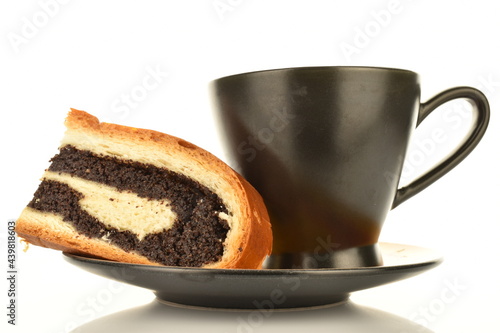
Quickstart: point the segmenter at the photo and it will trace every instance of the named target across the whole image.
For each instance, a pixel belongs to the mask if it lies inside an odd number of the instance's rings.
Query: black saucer
[[[349,293],[382,285],[411,277],[437,266],[442,260],[441,256],[434,251],[420,247],[398,244],[380,243],[380,248],[384,262],[381,266],[354,268],[330,269],[277,269],[245,270],[166,267],[124,263],[90,258],[64,253],[66,260],[83,269],[95,274],[122,282],[152,290],[161,301],[169,302],[192,306],[232,309],[271,309],[309,307],[337,303],[348,299]]]

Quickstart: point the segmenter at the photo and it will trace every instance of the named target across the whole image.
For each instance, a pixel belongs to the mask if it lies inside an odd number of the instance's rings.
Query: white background
[[[225,159],[210,104],[208,82],[218,77],[246,71],[286,67],[325,65],[364,65],[406,68],[421,74],[422,101],[449,87],[465,85],[480,88],[490,100],[492,115],[488,131],[476,150],[459,166],[435,184],[390,213],[381,236],[382,241],[418,245],[441,251],[446,261],[437,268],[415,278],[354,294],[351,300],[420,323],[437,332],[498,332],[499,265],[499,163],[500,121],[497,115],[500,99],[499,5],[492,1],[412,1],[408,0],[346,1],[270,1],[254,0],[158,1],[2,1],[0,8],[0,126],[2,161],[0,204],[1,239],[0,268],[7,272],[6,236],[8,220],[15,219],[31,198],[49,158],[55,153],[64,129],[63,120],[70,107],[86,110],[105,121],[158,130],[184,138]],[[99,317],[151,301],[154,295],[145,290],[112,282],[80,270],[64,261],[59,252],[32,247],[25,254],[18,246],[17,326],[7,325],[7,286],[5,277],[0,285],[1,330],[11,332],[63,332]],[[424,169],[445,155],[468,129],[470,117],[460,102],[443,107],[416,132],[402,182],[407,182]],[[437,142],[424,141],[436,130],[447,133]],[[152,71],[156,78],[146,89],[140,87]],[[449,294],[450,284],[457,286],[452,299],[442,297]]]

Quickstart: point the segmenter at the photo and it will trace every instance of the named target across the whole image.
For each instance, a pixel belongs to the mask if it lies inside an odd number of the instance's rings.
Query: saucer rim
[[[171,266],[164,266],[134,263],[119,262],[102,258],[98,258],[77,254],[70,253],[63,251],[62,253],[66,260],[75,260],[80,262],[99,263],[105,265],[150,269],[162,271],[164,270],[171,271],[189,271],[194,273],[207,272],[219,274],[237,274],[252,275],[250,274],[267,275],[274,275],[277,273],[300,273],[313,274],[329,272],[334,272],[371,271],[375,271],[396,269],[418,267],[426,266],[434,264],[441,264],[444,260],[443,255],[437,251],[419,246],[406,244],[387,242],[379,242],[383,263],[376,266],[354,267],[326,268],[300,268],[296,269],[290,268],[283,269],[279,268],[244,269],[238,268],[211,268],[193,267]],[[416,251],[426,251],[431,252],[428,259],[404,263],[386,263],[389,254],[387,248],[393,246],[409,248]]]
[[[255,309],[260,304],[269,303],[276,291],[284,298],[282,303],[272,303],[274,309],[308,308],[341,302],[349,298],[352,293],[396,282],[418,275],[439,265],[443,260],[442,256],[436,251],[417,246],[389,243],[381,243],[381,252],[385,264],[377,266],[348,268],[286,269],[224,269],[177,267],[160,266],[124,263],[102,259],[91,258],[67,253],[63,253],[66,261],[90,273],[103,277],[152,291],[160,300],[183,305],[207,308],[234,309]]]

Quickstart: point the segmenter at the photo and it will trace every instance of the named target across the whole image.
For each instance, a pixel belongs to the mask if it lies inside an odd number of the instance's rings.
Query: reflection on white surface
[[[78,333],[143,332],[141,333],[155,332],[165,329],[171,332],[218,332],[254,333],[261,332],[279,332],[284,329],[288,332],[319,332],[319,328],[323,332],[347,332],[352,333],[369,332],[400,333],[425,332],[430,333],[431,331],[408,320],[383,311],[355,304],[350,301],[337,305],[306,309],[273,311],[269,310],[255,310],[249,311],[205,309],[201,308],[191,308],[169,304],[164,304],[155,300],[148,304],[123,311],[97,319],[78,328],[71,332]]]

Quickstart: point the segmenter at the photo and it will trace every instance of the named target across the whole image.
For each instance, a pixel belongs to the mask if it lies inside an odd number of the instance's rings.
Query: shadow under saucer
[[[144,333],[164,331],[175,332],[235,332],[239,333],[262,332],[278,332],[284,330],[288,332],[299,332],[314,331],[331,332],[344,331],[352,333],[370,332],[397,333],[431,333],[433,332],[407,319],[376,309],[359,305],[349,301],[333,305],[307,308],[291,309],[278,309],[266,308],[251,310],[230,310],[184,306],[165,302],[155,299],[151,303],[126,310],[100,318],[85,324],[76,329],[72,333],[140,332]]]

